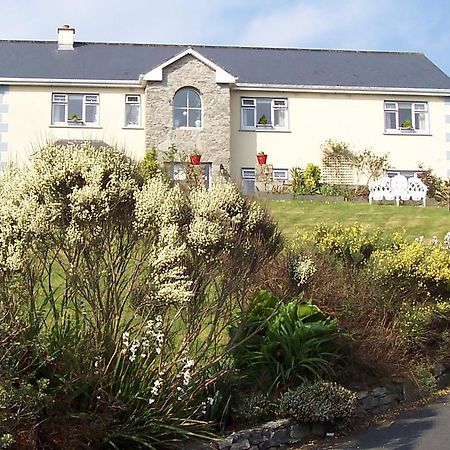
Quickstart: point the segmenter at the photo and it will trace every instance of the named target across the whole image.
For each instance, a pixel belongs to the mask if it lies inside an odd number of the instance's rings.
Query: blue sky
[[[3,0],[1,11],[0,39],[22,39],[55,40],[57,26],[69,24],[76,28],[76,40],[87,41],[178,43],[232,45],[280,46],[310,48],[336,48],[370,50],[416,51],[423,52],[450,76],[450,2],[442,0],[227,0],[134,0],[127,2],[123,0],[77,0],[64,2],[60,0]]]

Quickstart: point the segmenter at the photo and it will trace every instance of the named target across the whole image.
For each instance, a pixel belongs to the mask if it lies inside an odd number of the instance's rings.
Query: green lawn
[[[340,223],[346,225],[351,225],[357,222],[371,228],[380,228],[388,232],[405,230],[406,236],[413,238],[422,235],[428,240],[437,235],[441,240],[450,229],[450,213],[446,207],[428,206],[427,207],[404,205],[399,206],[393,205],[370,204],[362,202],[330,202],[291,200],[268,200],[263,202],[277,220],[285,236],[289,238],[295,237],[298,231],[307,230],[320,223],[331,224]]]

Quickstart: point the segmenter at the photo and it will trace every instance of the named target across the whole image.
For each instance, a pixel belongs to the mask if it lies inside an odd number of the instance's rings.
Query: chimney
[[[63,25],[62,27],[58,28],[58,50],[73,50],[75,29],[71,27],[68,25]]]

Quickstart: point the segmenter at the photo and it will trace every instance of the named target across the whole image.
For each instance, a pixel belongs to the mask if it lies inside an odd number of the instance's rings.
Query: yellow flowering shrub
[[[346,227],[338,224],[332,226],[323,224],[318,225],[310,232],[305,232],[298,237],[295,246],[300,247],[313,247],[316,252],[330,255],[350,266],[360,267],[368,260],[373,251],[386,243],[382,238],[380,229],[371,233],[360,224],[356,223],[354,225]]]
[[[387,248],[378,250],[373,253],[371,259],[373,276],[388,286],[407,286],[411,289],[417,289],[420,295],[428,297],[438,297],[447,300],[450,296],[450,251],[442,246],[429,244],[418,240],[411,242],[404,242],[395,248]]]

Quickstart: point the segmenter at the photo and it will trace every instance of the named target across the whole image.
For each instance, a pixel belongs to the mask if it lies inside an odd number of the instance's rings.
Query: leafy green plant
[[[305,167],[303,174],[304,174],[304,178],[305,188],[307,192],[311,194],[315,194],[319,192],[320,185],[321,171],[319,166],[312,163],[308,163]]]
[[[300,422],[319,422],[331,424],[344,424],[350,420],[354,414],[356,409],[357,403],[356,395],[347,389],[337,384],[319,380],[312,383],[304,383],[300,386],[294,389],[288,391],[280,396],[278,412],[282,417],[291,417]]]
[[[147,178],[152,178],[156,176],[161,173],[157,158],[157,152],[156,147],[151,147],[146,153],[144,157],[140,163],[140,169],[144,178],[149,179]]]
[[[290,171],[292,182],[292,191],[294,195],[301,195],[305,193],[305,179],[303,171],[300,167],[293,167]]]
[[[408,119],[404,120],[403,120],[401,124],[401,128],[405,128],[410,129],[412,128],[412,121]]]
[[[336,362],[338,346],[337,322],[325,316],[318,307],[309,302],[301,302],[294,300],[282,306],[279,299],[266,291],[261,291],[254,297],[254,307],[237,332],[236,341],[241,343],[234,352],[234,356],[237,367],[245,378],[264,384],[269,391],[280,386],[309,378],[313,378],[333,372],[333,365],[330,361]]]
[[[308,195],[315,194],[319,193],[321,182],[320,184],[320,180],[321,174],[320,167],[312,163],[308,163],[304,169],[297,167],[291,169],[292,186],[292,190],[295,195]]]
[[[348,191],[342,188],[326,183],[322,183],[319,189],[319,193],[320,195],[329,196],[346,196],[348,195]]]
[[[268,120],[266,116],[265,115],[261,115],[258,120],[258,124],[261,125],[266,125],[268,124]]]

